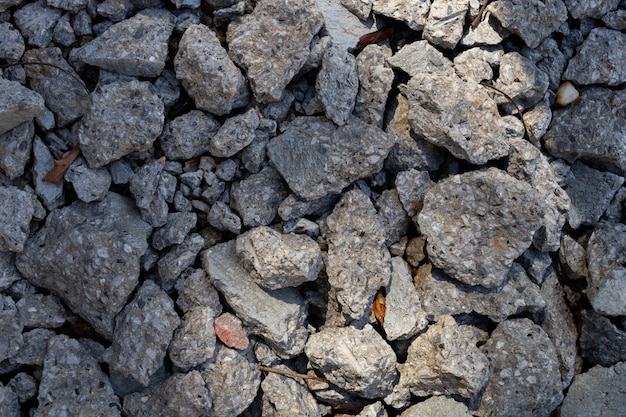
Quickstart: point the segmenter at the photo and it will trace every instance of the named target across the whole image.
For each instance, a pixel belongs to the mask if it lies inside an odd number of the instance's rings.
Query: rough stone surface
[[[1,328],[3,336],[0,340],[0,358],[3,362],[6,358],[11,358],[21,350],[24,344],[24,338],[22,334],[23,328],[19,314],[14,302],[10,297],[2,297],[1,302],[2,310],[0,310],[0,318]]]
[[[181,311],[185,312],[194,307],[210,307],[214,309],[216,316],[220,314],[222,310],[218,293],[212,285],[203,269],[191,270],[188,274],[183,274],[176,284],[175,287],[178,292],[177,306]]]
[[[53,158],[49,149],[40,138],[36,136],[33,145],[33,165],[32,170],[34,178],[35,188],[35,192],[47,210],[53,210],[63,205],[65,201],[65,194],[62,184],[57,184],[42,180],[45,176],[54,166]]]
[[[27,294],[16,303],[19,314],[21,324],[27,328],[56,328],[62,326],[65,322],[68,315],[60,300],[55,295],[31,294]]]
[[[157,261],[158,279],[160,286],[168,291],[174,286],[176,280],[185,269],[193,264],[200,251],[205,247],[205,241],[201,235],[194,233],[190,233],[180,245],[175,245],[163,256]]]
[[[422,30],[427,18],[431,2],[427,0],[372,0],[372,10],[375,12],[388,17],[405,22],[411,29],[418,31]]]
[[[47,288],[62,299],[73,312],[80,315],[105,337],[111,338],[113,330],[113,318],[124,306],[128,297],[137,285],[139,276],[139,259],[147,249],[147,238],[151,228],[139,218],[139,214],[130,200],[111,192],[102,201],[95,203],[76,202],[67,207],[50,213],[43,228],[27,241],[24,251],[17,257],[16,264],[20,273],[34,285]],[[60,281],[59,276],[65,277]]]
[[[310,336],[305,347],[305,353],[314,368],[318,370],[332,383],[349,392],[365,398],[381,398],[390,393],[398,375],[395,366],[396,358],[392,349],[372,327],[368,324],[361,330],[351,327],[335,328],[329,327]]]
[[[543,98],[549,86],[549,79],[548,74],[541,70],[531,61],[520,54],[515,52],[511,52],[503,55],[500,59],[499,77],[494,85],[512,98],[522,110],[531,108]],[[502,104],[508,113],[513,113],[517,111],[511,102],[500,94],[497,99],[498,104]]]
[[[325,31],[328,32],[328,37],[334,45],[343,50],[349,51],[356,47],[358,39],[362,36],[375,30],[374,20],[366,17],[362,19],[351,12],[345,0],[315,0],[323,17]],[[363,3],[362,0],[358,0],[359,3]]]
[[[430,6],[429,14],[424,27],[423,37],[432,44],[440,46],[447,49],[453,49],[461,38],[463,34],[463,27],[466,15],[468,11],[468,0],[434,0]]]
[[[526,183],[522,182],[495,168],[491,168],[485,171],[476,171],[450,177],[438,183],[427,191],[424,201],[424,207],[417,218],[421,230],[427,237],[428,253],[433,264],[454,278],[466,284],[494,288],[505,282],[508,271],[513,262],[532,242],[533,235],[540,225],[540,214],[532,188]]]
[[[361,52],[356,59],[359,82],[359,89],[356,98],[354,113],[367,123],[372,124],[382,129],[382,124],[387,101],[392,85],[394,78],[393,70],[389,66],[387,60],[392,54],[391,50],[386,46],[368,45]]]
[[[215,350],[216,338],[214,327],[215,312],[213,308],[209,307],[195,307],[185,312],[182,318],[182,322],[179,328],[175,332],[169,347],[169,357],[174,365],[183,369],[189,369],[195,367],[212,358]]]
[[[359,80],[356,60],[352,54],[337,47],[331,46],[323,56],[321,68],[318,74],[316,82],[316,91],[325,111],[326,117],[339,126],[345,125],[350,119],[355,106],[357,93],[359,88]]]
[[[261,384],[261,388],[263,392],[263,415],[270,417],[292,416],[297,417],[321,417],[323,414],[323,410],[317,402],[305,384],[301,381],[293,378],[272,373],[268,373]]]
[[[260,123],[260,116],[258,110],[252,108],[245,113],[229,118],[210,139],[209,148],[211,155],[218,157],[231,157],[251,143],[255,137],[255,131]]]
[[[89,168],[84,158],[78,158],[68,169],[64,177],[68,182],[72,183],[75,192],[80,200],[88,203],[94,201],[102,200],[106,195],[112,182],[110,173],[105,168],[93,169]]]
[[[15,266],[15,256],[12,252],[8,251],[0,251],[0,290],[4,290],[8,288],[15,282],[22,279],[21,275],[20,275]]]
[[[243,350],[247,349],[249,345],[249,339],[242,327],[242,322],[235,315],[228,313],[224,313],[215,319],[214,325],[215,333],[219,340],[227,346],[234,349]]]
[[[45,106],[43,97],[37,93],[24,87],[17,82],[0,78],[0,90],[2,93],[0,96],[0,134],[3,134],[25,122],[30,121],[44,110]]]
[[[198,110],[193,110],[174,119],[166,124],[162,134],[159,138],[159,142],[168,160],[184,160],[193,158],[204,154],[209,151],[210,138],[219,130],[219,123],[210,115]]]
[[[412,406],[401,414],[400,417],[420,417],[424,416],[435,417],[468,417],[472,416],[465,404],[444,396],[433,396],[425,401]]]
[[[243,225],[252,227],[268,225],[273,221],[277,214],[278,207],[280,203],[288,194],[286,189],[278,172],[274,168],[267,166],[260,171],[237,183],[233,184],[231,191],[231,207],[240,214]]]
[[[25,46],[24,39],[19,30],[17,30],[10,22],[4,22],[0,24],[0,35],[3,40],[0,44],[0,57],[10,63],[18,62],[25,50]]]
[[[314,0],[294,2],[287,0],[265,1],[259,3],[252,13],[229,25],[227,36],[230,57],[245,70],[256,100],[262,103],[277,101],[282,98],[286,86],[304,65],[309,57],[309,46],[314,36],[322,27],[323,17]],[[267,32],[271,32],[272,36],[268,37]]]
[[[194,226],[196,225],[197,219],[196,213],[190,212],[175,212],[168,214],[167,223],[162,227],[158,229],[152,234],[151,241],[153,247],[158,250],[161,250],[169,246],[176,244],[181,244]]]
[[[52,41],[54,28],[62,14],[62,10],[52,7],[47,7],[46,1],[39,1],[27,4],[15,11],[13,15],[15,24],[27,40],[29,45],[36,47],[44,48]]]
[[[7,186],[5,187],[0,187],[0,217],[2,226],[0,229],[0,250],[4,251],[19,252],[23,251],[29,235],[29,225],[34,214],[34,210],[32,198],[30,194],[21,190],[14,186]]]
[[[582,314],[582,325],[580,338],[581,356],[588,360],[591,364],[607,366],[626,360],[626,333],[615,326],[608,318],[601,315],[592,310],[585,310]]]
[[[0,167],[9,179],[14,179],[24,174],[26,166],[30,159],[35,131],[35,126],[33,122],[25,122],[3,134],[0,135]]]
[[[240,217],[235,214],[225,202],[218,201],[212,205],[207,218],[210,225],[220,231],[228,231],[235,234],[239,234],[242,226]]]
[[[3,332],[11,338],[11,345],[15,346],[19,349],[18,353],[10,357],[9,361],[14,364],[31,365],[42,366],[44,362],[44,358],[47,351],[47,344],[50,339],[55,336],[55,331],[46,329],[35,329],[19,334],[15,334],[15,330],[17,326],[21,327],[21,323],[12,316],[12,321],[13,329],[7,328],[3,328]]]
[[[381,170],[384,160],[394,143],[394,138],[376,127],[367,124],[353,116],[346,125],[338,127],[323,117],[299,117],[292,122],[284,133],[272,139],[268,146],[268,154],[270,159],[295,194],[307,200],[311,200],[338,193],[345,187],[355,180],[373,175]],[[355,162],[359,168],[355,169]]]

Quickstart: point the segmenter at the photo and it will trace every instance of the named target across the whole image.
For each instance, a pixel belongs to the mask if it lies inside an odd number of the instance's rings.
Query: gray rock
[[[533,62],[516,52],[510,52],[503,55],[500,60],[499,75],[495,83],[495,86],[510,96],[517,104],[520,110],[529,109],[542,100],[549,86],[549,78],[547,74],[535,66]],[[508,113],[512,113],[516,112],[514,105],[504,96],[498,95],[496,100]]]
[[[410,219],[405,210],[401,201],[400,201],[398,192],[395,188],[388,190],[384,190],[376,201],[375,206],[381,219],[385,226],[385,240],[387,247],[399,241],[402,236],[406,235],[410,223]]]
[[[592,310],[584,310],[582,313],[582,323],[580,339],[581,356],[594,365],[599,365],[608,366],[626,360],[626,332],[621,330],[610,321],[610,319],[599,314]]]
[[[200,109],[219,115],[227,114],[234,108],[243,107],[248,101],[249,95],[245,79],[238,68],[232,62],[212,30],[202,24],[192,25],[186,30],[181,39],[174,63],[177,78],[181,80],[184,88],[194,100],[196,106]]]
[[[25,46],[24,39],[19,31],[9,22],[0,23],[0,38],[4,40],[0,45],[0,58],[1,58],[9,63],[15,63],[19,61],[25,50]]]
[[[504,53],[501,47],[492,48],[484,47],[475,47],[460,53],[453,60],[455,73],[465,81],[478,83],[483,80],[489,80],[494,78],[492,65],[499,65],[501,59]]]
[[[241,231],[241,220],[230,208],[225,202],[217,201],[212,205],[207,217],[207,220],[211,226],[220,231],[227,231],[238,235]]]
[[[115,184],[127,184],[131,178],[134,174],[131,166],[129,161],[125,159],[121,159],[111,162],[107,167],[111,175],[112,182]]]
[[[529,48],[535,48],[541,44],[549,35],[555,31],[566,21],[568,16],[566,7],[561,0],[556,0],[547,4],[545,4],[538,0],[521,0],[514,3],[507,1],[499,0],[490,4],[487,9],[502,25],[506,29],[521,38]]]
[[[608,13],[601,18],[603,22],[608,28],[616,30],[622,30],[626,29],[626,10],[622,9],[618,9]]]
[[[236,241],[231,241],[226,243],[218,244],[204,252],[202,256],[203,265],[209,276],[211,281],[222,294],[230,306],[249,329],[249,333],[261,336],[276,352],[281,357],[288,358],[297,355],[302,352],[308,334],[304,326],[306,315],[306,306],[296,289],[290,288],[267,292],[258,287],[251,276],[242,265],[235,251]]]
[[[548,38],[536,48],[525,48],[521,51],[522,55],[534,62],[537,68],[547,74],[549,79],[549,88],[555,92],[561,83],[561,76],[567,62],[565,55],[560,50],[558,44],[554,39]]]
[[[426,193],[434,184],[430,179],[428,171],[420,171],[413,169],[406,170],[397,174],[395,184],[399,197],[404,209],[409,216],[413,217],[421,211]]]
[[[21,85],[17,82],[8,80],[0,77],[0,90],[2,93],[0,96],[0,134],[3,134],[20,125],[31,120],[45,109],[44,99],[37,93]]]
[[[626,225],[622,224],[600,223],[596,227],[589,240],[587,248],[588,275],[586,293],[595,311],[605,315],[614,316],[626,315],[626,276],[624,266],[626,251]]]
[[[350,118],[355,106],[355,102],[359,86],[359,80],[356,60],[352,54],[335,46],[331,46],[325,53],[322,60],[321,68],[317,76],[315,88],[319,99],[323,105],[326,116],[338,125],[342,126],[349,122]]]
[[[72,16],[71,23],[74,30],[75,35],[79,36],[92,35],[92,21],[91,16],[87,13],[86,9],[80,9]]]
[[[621,175],[626,174],[626,153],[620,150],[626,149],[626,121],[622,116],[626,103],[626,92],[622,90],[613,91],[605,88],[597,87],[591,87],[582,91],[579,99],[564,109],[554,110],[552,123],[545,137],[545,145],[549,153],[556,157],[562,158],[571,163],[579,159],[603,169],[608,169]]]
[[[213,403],[212,415],[216,417],[227,417],[240,415],[254,400],[257,395],[261,380],[261,373],[258,369],[258,365],[245,354],[236,350],[223,347],[218,352],[215,362],[209,364],[201,372],[211,396]]]
[[[476,27],[474,28],[469,25],[460,41],[460,45],[465,46],[488,45],[500,45],[506,38],[510,36],[510,32],[503,28],[498,21],[492,18],[492,13],[487,10],[483,13],[483,17]],[[474,18],[476,16],[473,12],[472,6],[478,2],[474,1],[470,1],[470,17]]]
[[[622,362],[610,367],[595,366],[585,373],[576,376],[561,406],[560,413],[561,417],[595,417],[615,415],[620,415],[626,407],[626,402],[623,389],[626,383],[626,362]]]
[[[123,411],[127,416],[132,417],[171,416],[177,415],[189,417],[201,417],[206,416],[212,405],[210,396],[200,372],[195,369],[190,372],[174,374],[161,383],[150,387],[142,391],[126,395],[123,402]]]
[[[372,124],[382,129],[384,114],[389,93],[391,89],[394,78],[393,70],[389,66],[387,59],[391,57],[391,50],[387,47],[383,47],[373,44],[365,47],[359,54],[356,59],[359,82],[359,87],[354,110],[355,114],[367,123]]]
[[[0,251],[0,290],[4,290],[9,287],[15,282],[22,279],[21,275],[20,275],[15,266],[15,256],[12,252]]]
[[[40,0],[33,3],[29,3],[18,9],[13,13],[13,17],[15,24],[31,46],[42,48],[46,47],[52,40],[54,28],[62,14],[62,11],[56,8],[48,6],[44,0]]]
[[[22,334],[23,328],[19,312],[12,299],[9,297],[0,296],[1,305],[0,316],[0,326],[3,336],[0,340],[0,360],[3,361],[8,358],[11,358],[23,349],[24,342],[24,338]]]
[[[38,400],[39,405],[33,415],[37,417],[60,415],[96,415],[119,416],[121,407],[118,397],[114,395],[113,390],[106,376],[101,370],[96,360],[81,346],[79,342],[64,335],[59,335],[50,339],[45,359],[43,365],[43,370],[39,389]]]
[[[368,19],[371,12],[371,0],[341,0],[341,5],[347,9],[353,14],[363,21]]]
[[[389,394],[397,379],[398,375],[395,365],[396,357],[392,349],[370,325],[366,324],[364,328],[360,330],[350,326],[342,328],[328,327],[310,336],[305,347],[305,353],[314,368],[321,372],[329,382],[353,394],[369,399],[382,398]]]
[[[352,117],[345,126],[337,127],[330,121],[321,117],[299,117],[292,122],[284,133],[272,139],[268,146],[268,155],[293,192],[300,197],[310,201],[331,194],[338,193],[353,181],[373,175],[381,170],[384,160],[394,143],[394,138],[375,127],[367,124],[357,117]]]
[[[210,139],[209,144],[209,152],[216,157],[230,157],[234,155],[250,144],[255,139],[255,131],[260,123],[260,115],[257,109],[251,108],[245,113],[229,118]]]
[[[592,84],[603,84],[611,86],[616,86],[626,82],[626,70],[622,64],[626,59],[626,35],[618,31],[605,28],[596,28],[591,31],[578,52],[569,62],[567,69],[563,75],[563,79],[572,81],[577,84],[587,85]]]
[[[392,269],[391,278],[386,290],[386,313],[383,325],[387,340],[407,339],[415,335],[426,327],[428,323],[427,318],[420,301],[421,297],[415,286],[407,264],[401,257],[393,257],[391,260]]]
[[[585,279],[587,276],[587,261],[585,248],[579,243],[567,234],[564,234],[561,240],[559,251],[559,270],[563,276],[571,280]]]
[[[599,2],[591,2],[579,0],[564,0],[569,12],[574,19],[589,18],[587,17],[599,19],[603,17],[606,13],[616,9],[621,0],[611,0]]]
[[[169,357],[174,365],[185,370],[195,367],[212,358],[216,347],[216,336],[213,324],[216,317],[214,308],[209,307],[195,307],[186,311],[182,318],[182,322],[179,328],[175,331],[174,336],[169,347]]]
[[[337,299],[344,315],[354,320],[368,318],[371,314],[371,306],[378,289],[387,285],[391,277],[391,257],[384,243],[384,226],[377,214],[373,205],[367,196],[361,191],[357,189],[345,193],[330,215],[326,218],[322,228],[323,235],[328,244],[328,254],[325,260],[329,284],[335,289]]]
[[[516,258],[531,245],[534,233],[540,226],[540,209],[536,202],[534,192],[530,186],[495,168],[491,168],[485,171],[475,171],[453,176],[439,182],[427,191],[424,201],[424,207],[418,216],[418,222],[421,232],[428,237],[428,252],[432,263],[454,278],[466,284],[494,288],[505,283],[509,269]]]
[[[193,233],[188,235],[180,245],[172,246],[164,256],[161,256],[157,263],[157,267],[158,281],[161,287],[167,291],[171,290],[174,286],[176,280],[184,270],[195,262],[197,256],[205,246],[205,241],[199,234]]]
[[[572,228],[576,229],[583,225],[595,225],[608,207],[615,194],[624,182],[624,178],[610,172],[603,172],[589,167],[580,161],[576,161],[572,166],[568,176],[567,183],[564,187],[571,201],[571,204],[568,222]]]
[[[559,250],[561,232],[570,210],[570,197],[559,185],[547,158],[542,154],[540,150],[528,142],[520,139],[510,141],[512,150],[507,167],[507,172],[519,180],[527,182],[533,187],[536,203],[542,213],[540,228],[533,234],[533,245],[542,252],[553,252]]]
[[[527,319],[515,319],[503,322],[498,325],[485,345],[479,349],[489,358],[491,375],[476,415],[481,416],[549,416],[563,399],[561,377],[558,356],[552,342],[542,329]]]
[[[115,372],[133,380],[144,386],[148,386],[151,377],[162,365],[174,331],[180,323],[180,319],[174,309],[174,304],[167,294],[151,281],[147,280],[141,287],[133,299],[121,312],[116,318],[116,322],[112,345],[105,351],[103,358]]]
[[[423,37],[432,44],[440,46],[447,49],[453,49],[462,37],[465,18],[469,8],[467,0],[433,0],[429,12],[428,17],[424,26]]]
[[[131,153],[146,151],[151,148],[153,143],[161,133],[164,120],[164,106],[151,83],[134,80],[129,82],[117,81],[96,88],[91,95],[91,102],[89,111],[80,122],[78,133],[82,153],[91,168],[96,169]]]
[[[49,171],[53,169],[54,165],[52,154],[48,148],[39,137],[35,137],[33,148],[33,153],[34,159],[32,168],[33,172],[35,187],[35,192],[44,205],[49,210],[53,210],[61,206],[65,203],[65,196],[62,184],[57,184],[47,181],[42,180]]]
[[[396,53],[388,59],[389,64],[393,67],[401,70],[407,73],[410,77],[423,73],[438,73],[442,68],[451,67],[450,61],[446,58],[426,40],[421,40],[405,45]]]
[[[68,11],[72,13],[77,13],[81,9],[85,8],[88,4],[88,0],[47,0],[46,2],[49,6],[61,9]]]
[[[146,164],[137,170],[134,175],[130,178],[130,191],[134,198],[136,204],[140,211],[142,219],[153,226],[158,227],[166,225],[168,217],[168,206],[160,187],[165,159],[162,158]]]
[[[316,280],[323,265],[321,252],[318,244],[312,239],[306,235],[284,234],[265,226],[259,226],[236,238],[236,252],[247,271],[251,274],[258,285],[267,290],[276,290],[288,287],[296,287],[305,282]]]
[[[97,5],[97,10],[98,14],[110,20],[106,26],[99,31],[94,28],[95,33],[98,35],[102,35],[105,30],[112,26],[112,23],[121,21],[125,19],[134,11],[134,5],[128,0],[104,0],[103,2]]]
[[[309,46],[314,36],[322,27],[323,17],[314,0],[304,0],[300,2],[293,2],[286,0],[262,2],[257,5],[252,13],[230,24],[227,33],[227,40],[229,47],[229,54],[233,61],[245,70],[256,100],[262,103],[281,100],[287,85],[305,64],[309,56]],[[273,36],[266,36],[269,29]]]
[[[320,417],[325,414],[322,408],[320,407],[304,382],[293,378],[273,373],[268,373],[261,384],[261,388],[263,392],[263,416],[272,417],[292,416],[295,417]],[[278,370],[283,369],[283,367],[277,367]]]
[[[106,338],[110,338],[113,331],[113,318],[123,307],[138,282],[139,274],[139,260],[148,247],[147,238],[150,232],[150,226],[142,221],[132,201],[114,193],[109,193],[102,201],[95,203],[85,203],[78,201],[69,206],[49,213],[43,228],[27,241],[24,251],[17,257],[16,264],[20,273],[34,285],[46,288],[63,300],[73,312],[82,317]]]
[[[30,230],[30,223],[34,214],[34,208],[31,194],[21,190],[13,186],[0,187],[0,216],[2,227],[0,227],[0,251],[20,252],[24,249]]]
[[[372,10],[376,13],[404,22],[412,29],[416,31],[422,30],[425,25],[430,6],[430,0],[372,0]]]
[[[111,176],[106,168],[93,169],[89,168],[84,158],[79,157],[75,162],[71,164],[64,177],[68,182],[72,183],[75,192],[80,200],[88,203],[94,201],[102,200],[106,195],[111,184]]]
[[[0,167],[9,179],[14,179],[24,174],[26,166],[30,159],[35,131],[35,126],[32,121],[26,122],[8,131],[0,136]]]
[[[20,417],[20,406],[17,395],[14,391],[12,387],[8,385],[6,387],[0,382],[0,412],[3,416],[10,417]]]
[[[23,326],[29,328],[56,328],[61,326],[65,323],[68,313],[62,304],[59,298],[53,295],[33,294],[28,294],[19,300],[16,305],[19,312],[20,321]]]
[[[38,387],[37,382],[33,376],[24,372],[19,372],[10,380],[8,385],[15,393],[19,402],[23,403],[33,398],[37,395]],[[10,415],[10,414],[2,412],[2,415]],[[0,401],[0,403],[5,403],[4,401]]]
[[[210,115],[197,110],[193,110],[178,117],[167,123],[159,140],[162,149],[168,160],[185,160],[197,157],[209,151],[209,139],[219,130],[219,123]]]
[[[337,195],[330,195],[314,200],[301,200],[295,194],[291,194],[282,201],[277,212],[283,221],[288,221],[308,216],[320,216],[331,210],[340,197]]]
[[[231,185],[231,207],[238,212],[241,217],[243,225],[253,227],[270,224],[276,216],[279,204],[286,197],[288,193],[278,172],[270,166],[266,166],[259,173],[251,175],[245,179]]]
[[[23,340],[23,344],[20,347],[19,352],[10,358],[10,362],[14,364],[27,365],[32,365],[41,366],[44,362],[44,358],[46,354],[48,341],[55,336],[55,331],[47,329],[37,328],[23,333],[23,337],[15,338],[13,343]],[[8,331],[6,334],[11,335]]]
[[[192,212],[175,212],[168,214],[167,223],[162,227],[158,229],[152,234],[151,241],[153,247],[158,250],[161,250],[169,246],[176,244],[181,244],[190,231],[195,227],[197,220],[197,215]]]
[[[490,377],[489,362],[487,358],[476,346],[476,341],[450,316],[442,316],[437,323],[432,325],[423,333],[413,340],[407,351],[406,366],[403,371],[409,373],[408,377],[410,390],[413,394],[422,397],[432,395],[458,395],[465,398],[473,397],[483,389]]]
[[[444,396],[433,396],[424,401],[412,406],[401,414],[400,417],[421,417],[425,416],[434,417],[468,417],[472,416],[465,404]]]
[[[70,14],[65,12],[58,21],[54,29],[53,34],[53,40],[55,44],[66,47],[69,47],[76,42],[77,38],[70,23]]]
[[[509,272],[506,283],[499,289],[487,292],[483,290],[462,285],[449,278],[439,270],[430,270],[430,266],[420,268],[416,276],[417,285],[424,310],[430,317],[434,319],[442,315],[455,315],[474,312],[488,317],[495,322],[501,322],[511,316],[525,312],[541,313],[546,305],[541,295],[539,287],[530,281],[520,264],[514,263]]]
[[[300,218],[291,220],[283,224],[283,232],[288,233],[305,234],[315,239],[319,236],[320,232],[320,228],[318,224],[314,222],[304,218]]]
[[[245,14],[247,5],[246,1],[239,1],[231,6],[217,10],[213,11],[213,16],[216,26],[226,26],[232,21]],[[200,4],[200,1],[197,2]]]
[[[540,139],[544,136],[548,129],[552,119],[552,111],[550,105],[550,103],[552,92],[548,91],[540,102],[536,104],[533,108],[524,114],[524,119],[527,125],[528,140],[539,149],[541,145]]]
[[[176,304],[181,311],[186,312],[195,307],[210,307],[215,311],[214,315],[217,316],[221,313],[222,309],[220,302],[218,293],[211,283],[203,269],[195,269],[183,274],[180,280],[177,281],[175,287],[178,292],[178,296]]]

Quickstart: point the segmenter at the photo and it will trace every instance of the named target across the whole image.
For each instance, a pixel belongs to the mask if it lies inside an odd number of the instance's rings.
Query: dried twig
[[[57,160],[53,160],[54,166],[43,178],[43,180],[48,182],[52,182],[59,185],[65,173],[73,161],[77,158],[80,153],[80,143],[77,143],[72,149],[64,158]]]
[[[525,132],[526,136],[532,141],[535,139],[531,137],[531,133],[526,124],[522,113],[519,107],[515,101],[506,93],[492,85],[486,82],[482,81],[478,84],[491,88],[501,94],[511,102],[515,108],[522,122]]]
[[[273,368],[267,367],[259,364],[258,369],[262,371],[270,372],[286,376],[297,378],[308,379],[315,380],[321,382],[327,382],[326,379],[320,377],[304,374],[299,373],[291,371]]]
[[[477,15],[473,21],[471,23],[471,27],[474,28],[479,24],[483,13],[486,7],[489,0],[483,0],[480,8]]]

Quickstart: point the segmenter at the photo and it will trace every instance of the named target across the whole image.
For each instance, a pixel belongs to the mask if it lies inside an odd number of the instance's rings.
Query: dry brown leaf
[[[80,153],[80,143],[77,143],[67,155],[63,158],[58,160],[53,160],[54,166],[43,178],[44,181],[51,182],[60,185],[61,182],[65,173],[73,161],[77,158]]]

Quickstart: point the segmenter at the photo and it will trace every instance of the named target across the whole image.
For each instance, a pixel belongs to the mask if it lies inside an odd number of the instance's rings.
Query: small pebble
[[[556,93],[556,97],[555,104],[559,106],[566,106],[575,101],[579,97],[579,93],[574,86],[570,81],[566,81],[561,84]]]

